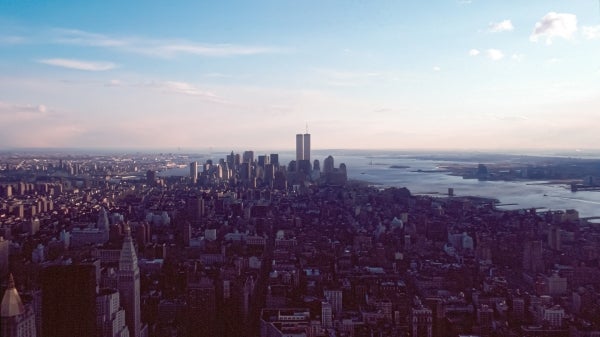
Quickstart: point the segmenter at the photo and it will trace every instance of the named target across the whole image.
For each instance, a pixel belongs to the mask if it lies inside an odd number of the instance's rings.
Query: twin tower
[[[298,163],[302,160],[306,160],[310,162],[310,152],[311,148],[310,141],[310,134],[306,133],[304,134],[297,134],[296,137],[296,162]]]

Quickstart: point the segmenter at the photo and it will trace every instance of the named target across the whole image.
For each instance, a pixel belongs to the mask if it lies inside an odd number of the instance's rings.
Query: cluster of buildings
[[[542,336],[559,337],[600,336],[600,225],[579,218],[577,211],[498,210],[493,200],[471,197],[414,196],[405,188],[382,188],[348,180],[344,164],[336,168],[332,157],[311,163],[310,134],[296,136],[296,159],[282,166],[277,154],[256,156],[251,150],[198,164],[181,157],[178,165],[189,169],[189,176],[157,175],[157,160],[124,157],[62,161],[53,156],[41,159],[4,158],[12,168],[0,170],[0,283],[2,336],[160,336],[360,337],[365,336]]]

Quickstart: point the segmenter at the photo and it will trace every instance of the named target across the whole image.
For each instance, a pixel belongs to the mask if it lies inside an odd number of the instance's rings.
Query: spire
[[[138,261],[135,249],[131,235],[131,230],[128,224],[125,228],[125,236],[124,240],[120,254],[119,265],[119,269],[122,270],[137,271],[138,267]]]
[[[24,307],[18,292],[15,287],[14,279],[11,272],[9,276],[8,287],[5,291],[0,307],[0,317],[12,317],[20,315],[25,312]]]
[[[9,274],[8,289],[11,289],[16,288],[15,285],[14,278],[12,273]]]

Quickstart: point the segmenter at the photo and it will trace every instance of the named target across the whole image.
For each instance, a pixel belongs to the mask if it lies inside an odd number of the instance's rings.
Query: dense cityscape
[[[296,135],[296,158],[284,166],[276,153],[255,156],[255,152],[232,153],[217,161],[189,162],[189,155],[159,154],[62,154],[47,152],[4,156],[0,176],[0,272],[2,288],[1,321],[2,336],[95,336],[99,337],[252,336],[270,337],[369,336],[600,336],[600,270],[598,266],[600,226],[579,216],[577,211],[499,210],[494,199],[447,195],[414,195],[406,188],[382,187],[348,179],[345,164],[336,165],[332,156],[320,160],[311,157],[311,134]],[[159,171],[183,165],[190,171],[188,176],[162,175]]]

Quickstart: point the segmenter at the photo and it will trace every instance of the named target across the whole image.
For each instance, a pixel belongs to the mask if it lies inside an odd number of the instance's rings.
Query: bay
[[[363,151],[355,154],[340,150],[338,151],[314,151],[312,160],[318,159],[322,165],[328,153],[332,153],[337,168],[341,162],[346,164],[349,179],[365,181],[383,187],[406,187],[414,194],[447,195],[448,188],[454,188],[454,196],[475,196],[499,199],[501,209],[524,209],[537,208],[543,210],[559,210],[574,209],[578,211],[581,217],[600,217],[600,192],[588,191],[582,191],[572,192],[568,186],[561,184],[549,184],[544,181],[533,181],[529,180],[515,181],[481,181],[474,179],[464,179],[459,176],[448,175],[441,167],[450,164],[458,164],[478,166],[476,162],[418,159],[412,154],[400,154],[396,152],[387,153],[380,151],[373,155]],[[174,168],[160,173],[161,176],[174,175],[184,176],[190,173],[188,168]],[[280,164],[286,164],[293,159],[293,152],[280,152]],[[224,158],[225,154],[214,153],[210,155],[217,163],[219,158]],[[207,157],[199,157],[195,159],[203,163]]]

